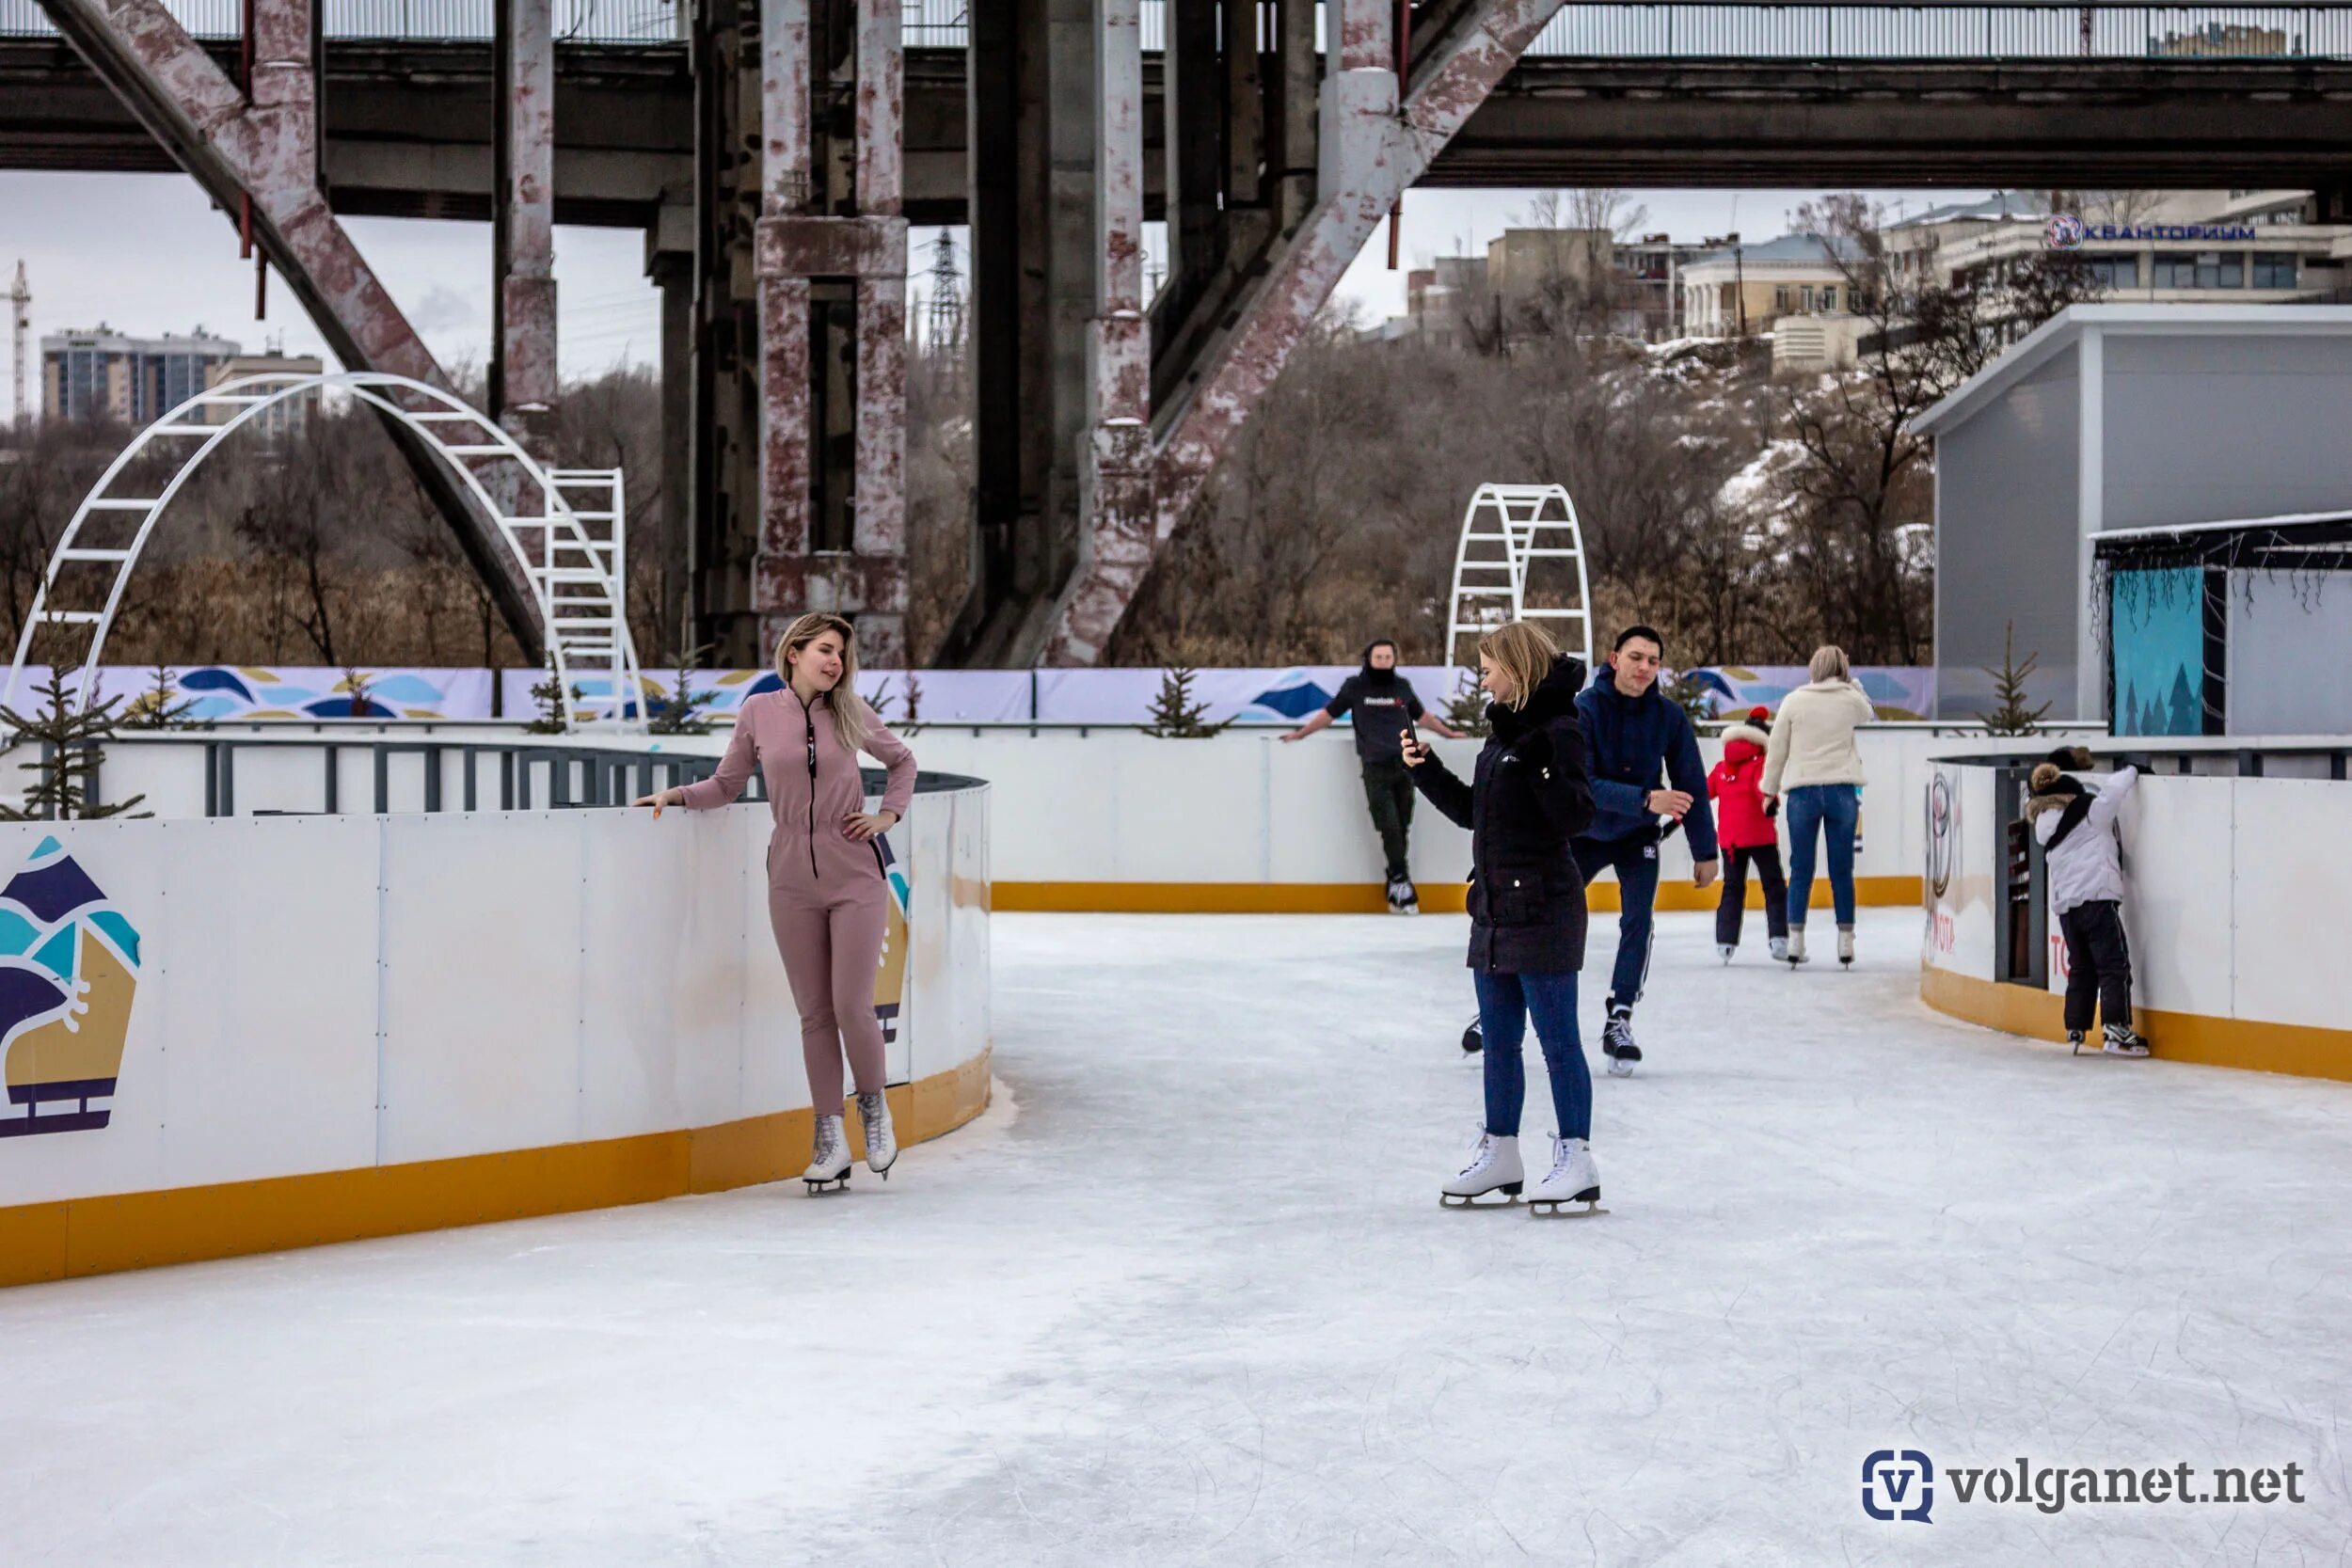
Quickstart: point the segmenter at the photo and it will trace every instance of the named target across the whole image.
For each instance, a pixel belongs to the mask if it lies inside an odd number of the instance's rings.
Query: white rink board
[[[918,728],[908,739],[925,767],[986,778],[993,784],[993,875],[1005,882],[1372,883],[1383,874],[1379,844],[1370,823],[1352,740],[1343,732],[1284,745],[1271,730],[1233,730],[1207,739],[1167,741],[1128,729],[1041,730],[943,726]],[[1947,729],[1871,725],[1857,734],[1866,774],[1860,877],[1916,877],[1924,849],[1921,806],[1932,758],[1987,747],[1980,734]],[[1417,880],[1438,884],[1464,880],[1469,863],[1469,835],[1417,800],[1411,836],[1411,866]],[[1438,740],[1434,747],[1453,770],[1467,778],[1482,742]],[[1688,879],[1691,857],[1679,833],[1663,846],[1662,877]],[[1699,743],[1707,768],[1721,758],[1723,743],[1710,737]],[[724,742],[715,736],[692,743],[715,752]]]
[[[140,932],[140,967],[108,1126],[0,1139],[0,1206],[341,1170],[711,1126],[808,1105],[795,1008],[770,930],[761,858],[770,821],[765,804],[705,813],[628,810],[139,820],[0,826],[9,872],[55,835]],[[915,888],[907,1002],[888,1061],[893,1084],[930,1076],[973,1059],[988,1045],[988,785],[920,793],[891,840]]]
[[[2347,987],[2344,933],[2352,927],[2352,882],[2341,875],[2337,847],[2352,841],[2352,786],[2341,782],[2290,778],[2165,775],[2142,775],[2117,822],[2127,881],[2123,913],[2130,948],[2136,1003],[2153,1010],[2342,1031]],[[1922,950],[1929,966],[1988,980],[1992,979],[2000,837],[1990,821],[1994,768],[1943,764],[1962,800],[1952,895],[1930,912],[1950,914],[1957,937],[1947,951],[1931,942]],[[2054,938],[2048,990],[2064,990]]]

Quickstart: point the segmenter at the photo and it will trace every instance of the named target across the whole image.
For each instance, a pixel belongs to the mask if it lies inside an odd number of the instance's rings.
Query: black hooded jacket
[[[1438,811],[1471,832],[1474,864],[1467,903],[1472,922],[1469,966],[1495,973],[1550,974],[1581,970],[1586,934],[1586,898],[1569,840],[1589,824],[1595,813],[1575,696],[1585,679],[1582,661],[1564,656],[1518,710],[1492,704],[1487,712],[1492,732],[1477,761],[1472,784],[1466,785],[1433,754],[1411,772],[1415,785]]]

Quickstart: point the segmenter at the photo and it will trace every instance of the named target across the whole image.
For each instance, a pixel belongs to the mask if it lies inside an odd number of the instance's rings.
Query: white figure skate
[[[1532,1216],[1541,1218],[1565,1217],[1579,1218],[1608,1213],[1598,1206],[1600,1189],[1597,1167],[1586,1139],[1554,1138],[1554,1163],[1546,1177],[1526,1196]]]
[[[1517,1138],[1496,1136],[1483,1132],[1469,1164],[1441,1188],[1441,1207],[1514,1207],[1525,1182]],[[1482,1203],[1475,1201],[1498,1191],[1504,1196],[1502,1203]]]

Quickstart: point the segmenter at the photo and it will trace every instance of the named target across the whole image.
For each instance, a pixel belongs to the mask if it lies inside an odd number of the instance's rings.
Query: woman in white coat
[[[1875,717],[1874,708],[1852,676],[1847,655],[1835,644],[1818,647],[1809,663],[1810,683],[1784,698],[1770,732],[1761,791],[1769,798],[1781,798],[1790,841],[1787,957],[1791,965],[1805,962],[1805,926],[1816,869],[1817,839],[1825,839],[1840,961],[1851,965],[1854,956],[1854,909],[1853,864],[1860,787],[1866,782],[1853,732]]]

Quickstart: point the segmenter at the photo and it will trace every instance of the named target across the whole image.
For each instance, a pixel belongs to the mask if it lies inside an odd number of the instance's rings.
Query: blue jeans
[[[1583,880],[1589,886],[1603,868],[1614,868],[1620,891],[1619,942],[1613,965],[1608,1006],[1630,1010],[1645,988],[1652,946],[1654,908],[1659,879],[1659,841],[1652,834],[1638,833],[1615,840],[1572,839],[1571,847]]]
[[[1589,1138],[1593,1085],[1580,1041],[1577,1019],[1577,974],[1573,973],[1514,974],[1473,972],[1483,1036],[1486,1133],[1518,1137],[1525,1093],[1522,1044],[1527,1019],[1531,1012],[1549,1072],[1561,1137]]]
[[[1826,835],[1827,864],[1836,922],[1841,927],[1854,924],[1853,846],[1859,809],[1857,787],[1849,784],[1801,785],[1787,792],[1784,814],[1788,827],[1791,853],[1788,906],[1789,926],[1800,928],[1805,924],[1814,879],[1817,829]]]

